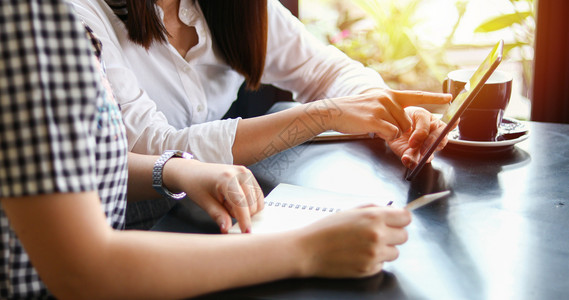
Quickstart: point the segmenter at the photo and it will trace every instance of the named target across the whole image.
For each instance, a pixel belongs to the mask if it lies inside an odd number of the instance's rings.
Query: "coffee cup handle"
[[[449,78],[445,78],[442,85],[442,89],[443,93],[448,93],[448,88]]]

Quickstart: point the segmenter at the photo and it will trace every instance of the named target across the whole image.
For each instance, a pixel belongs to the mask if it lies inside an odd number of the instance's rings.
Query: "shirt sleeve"
[[[268,0],[268,35],[267,56],[264,75],[262,79],[262,83],[270,83],[280,88],[292,91],[296,100],[302,102],[325,98],[337,97],[361,93],[372,88],[383,88],[387,87],[380,75],[375,71],[350,58],[332,45],[326,46],[307,31],[304,25],[276,0]]]
[[[201,161],[216,163],[233,164],[232,148],[239,119],[219,120],[193,125],[179,130],[168,124],[165,115],[157,110],[155,104],[146,93],[143,93],[132,101],[122,101],[121,108],[123,119],[125,123],[129,141],[129,147],[133,152],[149,154],[159,154],[169,149],[182,149],[191,153]]]
[[[72,3],[77,13],[82,19],[96,34],[101,41],[103,46],[102,55],[106,65],[106,72],[116,98],[121,107],[122,116],[125,124],[128,138],[128,147],[130,151],[146,154],[159,154],[169,149],[177,149],[187,151],[193,154],[195,158],[207,162],[233,164],[232,148],[239,119],[222,120],[193,125],[181,129],[177,129],[169,123],[164,114],[158,110],[154,101],[139,85],[137,78],[129,64],[121,47],[121,43],[130,43],[123,22],[114,16],[110,9],[97,1],[73,0]]]
[[[16,13],[8,7],[0,10],[0,83],[0,189],[0,197],[15,197],[62,192],[74,192],[96,190],[95,154],[93,150],[94,139],[91,134],[95,127],[96,100],[100,86],[93,65],[93,56],[83,28],[63,2],[42,5],[40,1],[20,2]]]

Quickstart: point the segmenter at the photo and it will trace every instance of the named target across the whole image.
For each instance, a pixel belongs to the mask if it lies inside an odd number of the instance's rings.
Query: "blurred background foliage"
[[[335,12],[335,24],[330,28],[324,29],[318,26],[318,15],[301,19],[313,33],[341,50],[349,56],[378,71],[383,77],[390,87],[397,89],[412,89],[441,92],[441,83],[450,70],[464,67],[460,61],[449,61],[449,52],[463,51],[466,56],[474,49],[489,49],[498,40],[490,38],[486,43],[474,42],[466,42],[456,38],[457,30],[461,25],[471,1],[459,0],[452,0],[452,13],[425,13],[425,0],[320,0],[321,5],[325,5]],[[506,41],[505,55],[507,60],[519,62],[523,68],[523,94],[527,94],[531,83],[535,25],[533,0],[500,0],[511,5],[509,12],[500,13],[491,17],[482,16],[476,21],[479,25],[473,30],[472,35],[491,35],[496,32],[510,31],[509,37]],[[447,24],[444,30],[439,31],[437,38],[427,37],[419,30],[429,18],[446,18]],[[312,0],[302,0],[301,5],[301,16],[303,2]]]
[[[505,51],[506,57],[513,57],[522,65],[523,93],[527,98],[530,90],[533,73],[533,59],[535,36],[535,6],[533,0],[509,0],[514,10],[514,13],[503,14],[487,20],[483,22],[475,29],[475,33],[481,33],[481,34],[499,31],[505,29],[509,29],[513,34],[514,42],[506,44]],[[526,4],[524,9],[520,9],[518,3],[524,3]]]

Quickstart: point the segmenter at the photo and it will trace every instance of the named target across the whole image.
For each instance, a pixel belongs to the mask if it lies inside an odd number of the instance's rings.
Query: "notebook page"
[[[386,206],[390,199],[379,199],[375,197],[344,194],[329,191],[286,184],[279,184],[265,199],[265,209],[252,217],[251,233],[265,233],[285,231],[303,227],[339,211],[371,204],[379,206]],[[229,231],[229,233],[241,233],[237,222]]]

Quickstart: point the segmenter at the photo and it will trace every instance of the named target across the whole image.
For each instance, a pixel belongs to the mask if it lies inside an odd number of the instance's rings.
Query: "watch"
[[[179,150],[166,150],[155,163],[153,168],[152,177],[152,185],[155,190],[163,196],[173,199],[178,200],[184,198],[187,194],[184,192],[174,194],[164,187],[163,182],[163,168],[167,161],[174,157],[178,157],[186,159],[193,159],[193,155],[189,153]]]

